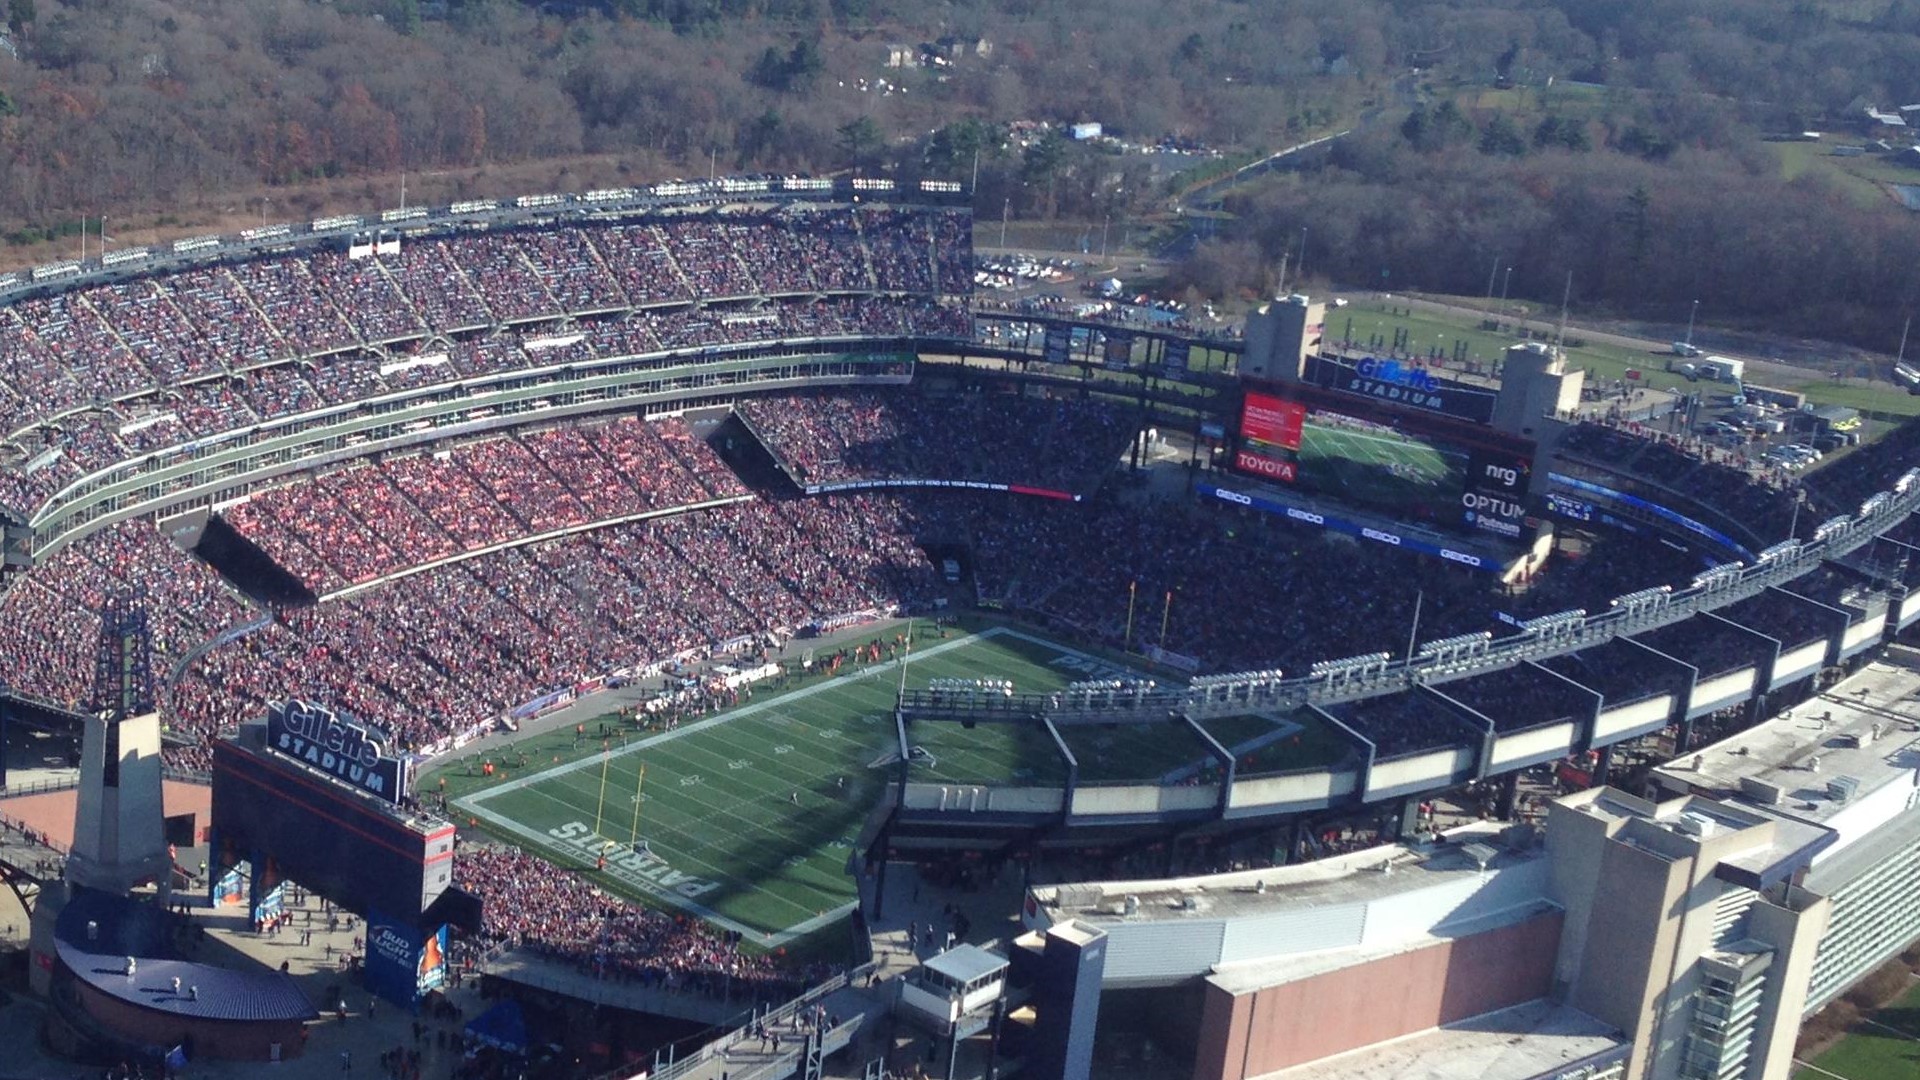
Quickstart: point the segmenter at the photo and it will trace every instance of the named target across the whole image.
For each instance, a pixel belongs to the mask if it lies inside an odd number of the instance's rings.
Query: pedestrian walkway
[[[461,1059],[459,1038],[465,1021],[484,1011],[476,978],[448,990],[446,999],[451,1011],[443,1017],[417,1016],[386,1001],[376,1002],[340,964],[340,957],[360,954],[355,940],[365,934],[363,921],[339,921],[330,929],[320,899],[308,897],[286,906],[291,919],[276,933],[255,933],[240,907],[193,907],[189,917],[206,932],[192,954],[195,960],[232,967],[255,963],[287,971],[323,1016],[308,1026],[305,1051],[278,1063],[193,1061],[186,1075],[224,1080],[252,1080],[268,1074],[279,1080],[315,1080],[351,1076],[384,1077],[380,1056],[395,1049],[419,1051],[422,1079],[452,1077]],[[0,1008],[0,1059],[12,1074],[49,1078],[94,1077],[98,1071],[46,1054],[39,1043],[42,1003],[19,996]]]

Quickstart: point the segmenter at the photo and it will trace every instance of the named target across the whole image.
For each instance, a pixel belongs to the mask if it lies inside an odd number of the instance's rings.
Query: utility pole
[[[1562,310],[1555,338],[1555,346],[1556,352],[1561,348],[1567,323],[1570,300],[1571,285],[1573,278],[1573,272],[1569,270],[1563,292]]]
[[[1004,250],[1006,246],[1006,238],[1008,219],[1010,212],[1010,196],[1003,201],[1003,212],[999,246]]]
[[[1509,290],[1511,279],[1512,267],[1508,266],[1505,270],[1501,291],[1500,305],[1500,309],[1503,314],[1505,313],[1509,294]]]
[[[1692,302],[1686,334],[1683,344],[1690,347],[1692,343],[1692,339],[1695,323],[1695,319],[1700,302],[1697,298]]]

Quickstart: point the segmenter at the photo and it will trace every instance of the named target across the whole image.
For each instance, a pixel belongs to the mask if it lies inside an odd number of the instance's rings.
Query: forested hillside
[[[640,181],[719,170],[824,172],[849,167],[977,180],[981,216],[1137,219],[1167,212],[1181,185],[1204,172],[1320,134],[1355,129],[1309,167],[1233,193],[1219,243],[1197,251],[1186,275],[1212,294],[1257,286],[1307,226],[1309,267],[1347,286],[1384,280],[1475,293],[1495,260],[1515,266],[1514,293],[1555,299],[1570,268],[1579,302],[1637,312],[1697,297],[1717,312],[1876,343],[1916,297],[1911,251],[1920,227],[1895,200],[1908,134],[1862,119],[1920,101],[1920,4],[1910,0],[1216,0],[897,0],[555,0],[0,0],[0,233],[19,262],[89,217],[186,226],[255,211],[279,217],[392,203],[402,172],[433,193],[503,194],[532,182]],[[1121,143],[1073,142],[1061,125],[1097,121]],[[1819,145],[1784,147],[1767,136],[1822,130]],[[1141,146],[1204,148],[1220,157],[1137,154]],[[1860,163],[1831,157],[1839,141],[1867,147]]]

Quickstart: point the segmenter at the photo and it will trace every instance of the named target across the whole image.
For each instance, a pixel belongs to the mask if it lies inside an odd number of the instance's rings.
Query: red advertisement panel
[[[1241,434],[1245,438],[1293,450],[1299,450],[1306,408],[1299,403],[1256,392],[1250,392],[1246,395],[1241,422]]]

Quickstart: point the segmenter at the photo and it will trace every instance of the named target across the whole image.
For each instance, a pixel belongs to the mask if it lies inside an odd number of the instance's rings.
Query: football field
[[[1449,454],[1430,444],[1392,434],[1317,425],[1309,422],[1302,430],[1298,456],[1302,486],[1375,507],[1404,507],[1453,501],[1464,485],[1466,463],[1464,455]]]
[[[686,910],[771,947],[808,933],[850,911],[857,894],[846,867],[856,836],[897,768],[898,744],[891,711],[901,675],[899,663],[880,662],[774,696],[761,696],[722,713],[598,753],[597,744],[575,759],[494,779],[454,800],[454,805],[495,833],[573,870],[591,870],[606,853],[605,887],[651,903]],[[1126,674],[1116,665],[1003,626],[943,639],[922,624],[907,669],[908,684],[923,687],[933,678],[1008,678],[1019,691],[1047,691],[1079,679]],[[1026,726],[928,723],[910,730],[915,778],[933,782],[1058,782],[1065,769],[1046,734]],[[1170,727],[1073,730],[1069,739],[1085,781],[1153,780],[1205,757],[1199,741]]]

